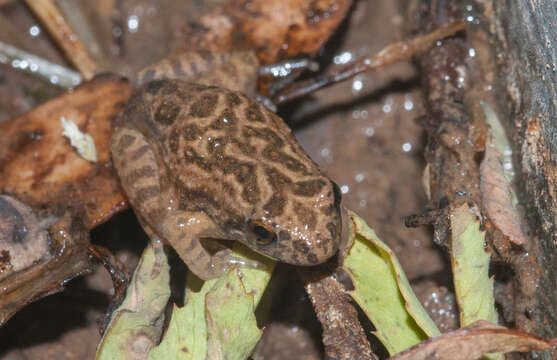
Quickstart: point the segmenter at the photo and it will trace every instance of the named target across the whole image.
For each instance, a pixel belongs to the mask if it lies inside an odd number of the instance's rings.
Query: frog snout
[[[284,260],[295,265],[301,265],[308,266],[320,264],[326,261],[336,254],[338,250],[338,243],[332,238],[323,236],[320,234],[314,234],[314,238],[308,241],[308,239],[303,239],[293,240],[292,243],[290,261]]]

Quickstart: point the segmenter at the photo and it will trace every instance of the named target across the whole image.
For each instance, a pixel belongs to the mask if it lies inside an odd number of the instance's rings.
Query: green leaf
[[[397,353],[423,341],[430,337],[440,335],[439,331],[415,295],[397,259],[391,249],[379,239],[373,230],[360,218],[354,213],[347,210],[350,218],[350,239],[351,247],[348,251],[343,263],[343,267],[351,277],[355,288],[350,294],[359,305],[376,328],[375,334],[391,355]]]
[[[496,324],[498,316],[494,305],[493,286],[494,281],[489,276],[489,266],[490,256],[485,247],[485,232],[480,230],[480,223],[466,203],[452,211],[450,216],[451,226],[451,253],[450,253],[454,284],[456,297],[460,312],[460,326],[463,327],[473,323],[478,320],[486,320]],[[491,358],[499,358],[495,353]]]
[[[221,279],[208,293],[206,297],[206,314],[208,329],[208,346],[207,359],[234,359],[243,360],[248,357],[259,340],[262,332],[258,329],[254,313],[255,309],[253,293],[248,295],[238,273],[237,268],[233,271],[229,272],[227,277]]]
[[[138,264],[126,293],[125,299],[113,315],[105,333],[97,349],[96,360],[110,359],[139,359],[146,358],[148,352],[160,339],[164,316],[164,309],[170,296],[169,279],[169,266],[161,243],[153,241],[145,250]]]
[[[252,351],[261,335],[261,331],[257,327],[254,314],[255,309],[271,276],[274,265],[273,261],[252,252],[238,244],[235,248],[235,253],[259,261],[262,265],[262,269],[239,268],[233,267],[222,277],[203,282],[194,276],[189,277],[186,295],[186,302],[183,308],[174,308],[167,332],[160,345],[152,349],[149,355],[149,359],[190,359],[203,360],[207,358],[214,359],[245,359]],[[200,289],[196,293],[191,289]]]
[[[451,241],[451,260],[456,296],[460,311],[460,326],[464,327],[478,320],[486,320],[497,324],[497,313],[494,306],[493,287],[493,279],[488,277],[490,256],[485,247],[485,232],[480,230],[479,222],[466,204],[453,210],[450,217],[452,234]]]

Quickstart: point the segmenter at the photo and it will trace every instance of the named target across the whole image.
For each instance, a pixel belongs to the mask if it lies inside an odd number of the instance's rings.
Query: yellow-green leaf
[[[456,296],[460,311],[460,326],[464,327],[478,320],[486,320],[497,324],[497,314],[494,306],[493,287],[493,279],[488,277],[490,256],[485,247],[485,232],[480,230],[480,224],[468,206],[465,204],[453,210],[450,217],[452,234],[451,239],[451,262]]]
[[[208,346],[207,359],[231,359],[244,360],[249,356],[261,336],[261,331],[257,326],[254,312],[255,308],[253,294],[247,294],[236,268],[225,277],[221,279],[206,295],[206,313],[208,337]]]
[[[247,357],[259,339],[261,334],[255,322],[254,312],[272,273],[274,262],[262,256],[256,254],[239,245],[235,249],[235,253],[259,261],[262,265],[263,269],[238,268],[234,267],[222,277],[203,282],[195,277],[189,277],[186,293],[186,302],[183,308],[174,308],[168,330],[160,345],[152,349],[149,355],[149,359],[163,360],[168,359],[188,359],[203,360],[207,358],[216,359],[243,359]],[[191,289],[200,289],[196,293]]]
[[[376,328],[375,334],[391,354],[395,354],[440,333],[436,326],[416,297],[397,259],[391,249],[379,239],[373,230],[360,218],[354,212],[348,211],[350,222],[350,240],[352,244],[343,263],[343,267],[351,277],[355,288],[350,294],[359,305]]]
[[[97,349],[96,360],[110,359],[145,359],[150,349],[159,341],[164,318],[164,309],[170,296],[169,279],[169,268],[166,256],[160,242],[153,241],[145,250],[138,264],[126,293],[125,299],[114,313],[105,333]]]
[[[497,313],[494,305],[493,284],[493,279],[489,277],[489,265],[490,257],[485,248],[485,232],[480,230],[479,222],[466,203],[452,211],[450,216],[451,228],[451,253],[450,253],[454,284],[456,297],[460,312],[460,326],[463,327],[473,323],[478,320],[486,320],[497,324]],[[495,354],[489,358],[499,358],[499,355]]]

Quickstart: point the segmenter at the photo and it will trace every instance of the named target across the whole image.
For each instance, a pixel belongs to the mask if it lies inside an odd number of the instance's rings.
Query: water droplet
[[[353,57],[351,53],[349,52],[344,52],[339,55],[335,56],[333,60],[335,64],[340,65],[345,64],[351,61]]]
[[[127,24],[128,28],[131,33],[136,33],[138,29],[139,23],[139,19],[137,15],[131,15],[128,19]]]
[[[466,17],[466,19],[469,23],[470,22],[474,21],[474,17],[470,15]]]
[[[320,153],[322,157],[326,157],[329,156],[330,152],[331,151],[327,148],[323,148]]]
[[[375,132],[374,128],[372,127],[366,127],[364,130],[364,134],[369,137],[373,136]]]
[[[402,148],[404,152],[408,152],[412,150],[412,144],[408,142],[407,142],[402,145]]]
[[[357,173],[355,177],[355,181],[359,183],[363,181],[365,177],[363,173]]]
[[[410,111],[413,109],[414,105],[411,99],[406,99],[404,103],[404,106],[405,110]]]
[[[342,185],[340,189],[342,194],[344,194],[348,193],[350,188],[349,187],[348,185]]]
[[[35,37],[39,35],[41,31],[39,26],[38,25],[34,25],[29,28],[29,34],[33,37]]]
[[[361,80],[357,79],[353,81],[352,86],[353,91],[358,92],[362,90],[363,86],[363,82]]]
[[[474,48],[470,48],[468,52],[470,57],[475,57],[476,55],[476,50]]]

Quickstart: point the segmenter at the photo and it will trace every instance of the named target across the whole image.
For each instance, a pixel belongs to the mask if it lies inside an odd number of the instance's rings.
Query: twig
[[[364,331],[358,319],[358,313],[345,291],[343,285],[337,281],[326,264],[310,268],[299,268],[298,273],[305,283],[305,287],[323,329],[323,341],[327,359],[350,359],[373,360],[379,359],[372,351]]]
[[[45,78],[50,82],[56,85],[67,88],[75,87],[77,85],[82,81],[80,74],[72,70],[26,52],[10,45],[0,42],[0,63],[10,65],[15,69],[23,71]]]
[[[319,89],[347,79],[355,76],[361,73],[374,70],[396,62],[408,60],[416,53],[427,50],[435,41],[442,39],[464,29],[465,25],[465,21],[456,21],[445,25],[425,35],[406,41],[402,41],[391,44],[385,48],[376,55],[370,58],[361,59],[333,73],[314,78],[308,81],[299,83],[283,91],[274,97],[273,102],[278,105],[291,100],[302,97]]]
[[[97,71],[98,66],[90,57],[81,41],[75,32],[55,5],[52,0],[26,0],[26,2],[35,14],[42,22],[71,62],[86,80],[91,79]]]

